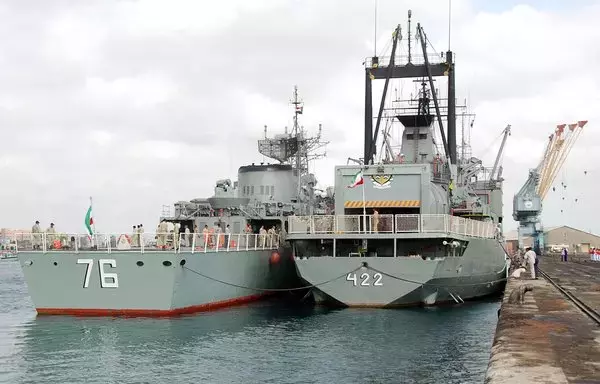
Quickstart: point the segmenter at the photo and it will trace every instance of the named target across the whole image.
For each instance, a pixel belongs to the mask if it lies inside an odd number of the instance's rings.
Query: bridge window
[[[270,195],[273,196],[274,196],[274,186],[270,186]]]
[[[418,134],[418,140],[423,140],[427,139],[427,133],[422,133]],[[413,140],[415,139],[415,135],[413,134],[407,134],[406,137],[407,140]]]
[[[260,195],[264,195],[264,187],[262,184],[260,187]]]
[[[251,186],[250,189],[250,195],[254,195],[254,186]]]

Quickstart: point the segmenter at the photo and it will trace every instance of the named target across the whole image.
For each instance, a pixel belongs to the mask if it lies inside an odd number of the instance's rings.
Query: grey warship
[[[416,34],[422,56],[411,53],[410,21],[411,17],[409,10],[408,29],[408,57],[397,57],[396,52],[401,36],[400,24],[394,29],[390,57],[370,57],[365,62],[365,104],[364,157],[353,164],[335,167],[334,215],[289,216],[289,235],[298,274],[311,289],[309,295],[316,303],[352,307],[397,307],[458,303],[501,292],[505,285],[508,269],[502,237],[502,169],[499,162],[510,126],[504,130],[504,138],[493,168],[484,167],[481,160],[472,156],[464,135],[459,157],[456,141],[455,65],[451,50],[436,56],[427,53],[427,39],[421,25],[417,23]],[[391,79],[405,79],[414,78],[419,92],[409,100],[399,100],[390,108],[384,108],[386,94]],[[376,143],[385,112],[390,117],[387,121],[401,124],[403,130],[400,154],[394,152],[389,139],[390,125],[383,129],[382,157],[376,161]],[[377,79],[386,80],[373,133],[372,82]],[[433,79],[445,78],[447,83],[447,99],[440,98]],[[439,130],[440,144],[434,138],[436,126]],[[463,112],[462,116],[473,116]]]
[[[308,169],[309,160],[324,156],[315,152],[326,144],[321,139],[321,126],[317,136],[309,136],[298,122],[304,108],[295,88],[292,103],[294,107],[294,125],[291,131],[269,138],[265,129],[265,137],[258,141],[258,151],[278,162],[273,164],[255,164],[240,166],[237,181],[223,179],[216,182],[212,198],[178,202],[164,208],[157,233],[111,234],[93,233],[88,235],[55,233],[16,234],[13,240],[31,298],[39,315],[128,316],[171,316],[209,310],[258,300],[266,296],[300,287],[290,246],[286,246],[287,216],[324,213],[331,204],[331,197],[316,190],[316,178]]]

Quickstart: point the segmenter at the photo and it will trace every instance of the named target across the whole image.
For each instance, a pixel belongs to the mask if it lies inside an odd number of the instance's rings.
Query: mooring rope
[[[263,292],[281,292],[302,290],[321,286],[332,282],[358,270],[363,267],[362,265],[348,272],[334,278],[317,284],[313,284],[301,287],[289,288],[260,288],[244,286],[228,282],[202,274],[202,273],[185,266],[181,266],[185,269],[189,270],[189,271],[207,279],[224,284],[225,285],[251,290]]]
[[[424,282],[402,278],[379,270],[370,266],[365,267],[370,269],[381,274],[397,280],[423,286],[429,286],[441,288],[451,287],[474,286],[479,285],[490,284],[507,280],[507,278],[504,278],[496,280],[488,281],[477,283],[455,284],[439,284]],[[479,276],[484,276],[482,275],[476,275]]]

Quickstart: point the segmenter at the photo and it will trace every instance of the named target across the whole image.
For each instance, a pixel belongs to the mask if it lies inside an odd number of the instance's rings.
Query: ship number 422
[[[349,273],[346,278],[347,281],[352,281],[354,286],[360,285],[361,286],[368,286],[372,285],[370,284],[371,276],[367,273],[363,273],[357,278],[357,273]],[[373,282],[372,286],[383,286],[382,277],[382,273],[376,273],[372,276]],[[360,283],[358,282],[360,279]]]
[[[118,288],[118,278],[116,273],[109,273],[104,271],[105,264],[113,268],[116,268],[116,260],[112,259],[99,259],[97,263],[99,272],[100,282],[100,288]],[[94,259],[77,259],[77,264],[87,264],[83,286],[83,288],[88,288],[92,271],[94,264]]]

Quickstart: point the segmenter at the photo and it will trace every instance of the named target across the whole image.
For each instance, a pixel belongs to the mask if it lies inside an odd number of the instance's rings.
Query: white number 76
[[[98,259],[98,265],[100,276],[100,284],[101,288],[118,288],[118,277],[116,273],[108,273],[104,271],[104,265],[109,265],[113,268],[116,268],[116,260],[112,259]],[[89,286],[90,278],[93,267],[94,261],[93,259],[77,259],[77,264],[87,264],[84,281],[83,288],[88,288]],[[112,279],[112,281],[107,281],[107,279]]]

